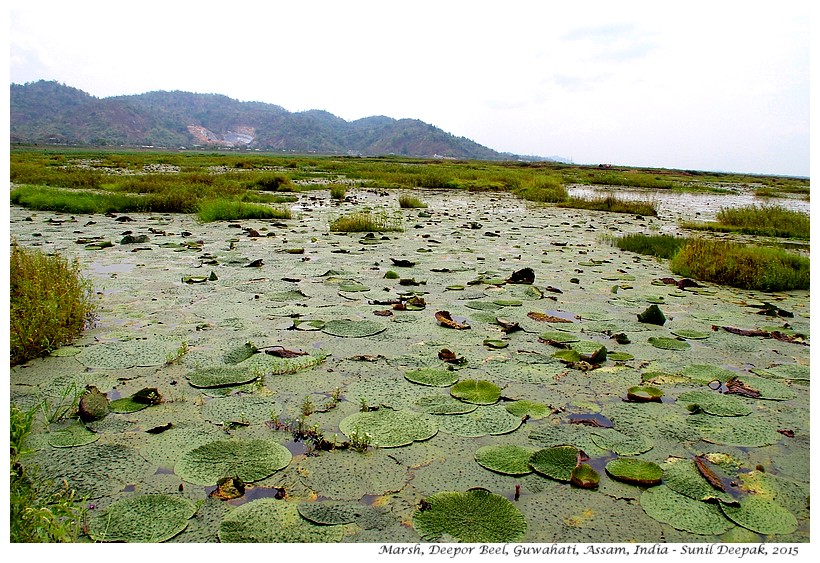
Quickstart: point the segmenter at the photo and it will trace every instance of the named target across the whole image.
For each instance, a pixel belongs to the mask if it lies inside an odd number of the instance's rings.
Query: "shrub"
[[[213,199],[200,202],[197,212],[198,218],[204,222],[210,222],[224,220],[261,219],[289,219],[293,217],[290,210],[286,208],[277,208],[261,204],[246,203],[225,199]]]
[[[80,334],[92,317],[95,309],[91,284],[81,276],[78,261],[70,262],[60,255],[46,255],[39,251],[21,248],[14,240],[10,261],[10,359],[12,366],[48,353],[60,346],[71,342]]]
[[[399,204],[400,208],[426,208],[427,204],[415,197],[404,194],[399,197]]]
[[[648,235],[633,233],[621,237],[615,240],[615,244],[619,249],[642,254],[656,256],[661,258],[670,259],[674,256],[685,243],[687,239],[668,235]]]
[[[281,174],[273,174],[269,175],[266,175],[256,180],[255,185],[258,189],[265,191],[294,191],[295,187],[289,177]]]
[[[336,200],[340,200],[344,199],[348,188],[344,185],[339,184],[335,184],[330,187],[330,197]]]
[[[673,273],[683,276],[744,289],[767,291],[786,291],[796,289],[810,289],[810,262],[808,258],[789,253],[780,249],[742,245],[723,241],[691,239],[680,250],[670,262],[670,268]]]

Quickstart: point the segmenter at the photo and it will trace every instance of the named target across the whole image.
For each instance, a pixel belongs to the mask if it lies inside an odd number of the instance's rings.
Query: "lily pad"
[[[225,352],[223,359],[224,363],[232,365],[237,364],[249,358],[259,351],[253,343],[247,342],[241,346],[233,348]]]
[[[672,338],[662,337],[649,337],[648,342],[653,346],[660,349],[680,351],[689,349],[691,346],[688,342]]]
[[[607,352],[607,359],[613,361],[629,361],[634,359],[634,355],[624,352]]]
[[[500,435],[512,432],[522,425],[522,418],[511,414],[500,404],[480,406],[473,411],[464,414],[443,416],[439,418],[439,425],[442,430],[448,433],[468,437],[477,437],[487,435]]]
[[[581,360],[593,364],[599,364],[605,361],[607,357],[607,350],[605,346],[597,342],[580,340],[580,341],[571,343],[570,348],[578,354]]]
[[[607,474],[614,479],[627,483],[645,486],[654,486],[660,484],[663,476],[663,471],[661,467],[653,462],[632,458],[618,458],[607,463],[605,469]]]
[[[673,335],[689,340],[702,340],[707,339],[711,336],[710,333],[695,330],[687,329],[674,329],[670,331]]]
[[[355,435],[362,436],[369,436],[371,446],[389,448],[405,446],[417,441],[427,440],[438,432],[438,425],[429,415],[405,410],[395,410],[387,408],[382,408],[376,411],[358,412],[343,419],[339,425],[340,430],[349,438]]]
[[[578,464],[578,460],[580,452],[576,447],[568,445],[563,445],[539,450],[532,455],[530,459],[530,466],[538,473],[559,481],[570,482],[573,471]]]
[[[725,503],[736,503],[735,498],[725,491],[717,489],[708,482],[691,459],[681,459],[671,458],[664,464],[663,471],[664,483],[671,489],[678,493],[699,501],[706,501],[719,500]]]
[[[610,450],[621,456],[637,455],[650,450],[654,447],[654,442],[650,437],[643,435],[629,435],[612,429],[595,432],[591,436],[593,443],[600,448]]]
[[[716,380],[724,383],[732,377],[736,376],[737,373],[719,366],[699,364],[694,365],[690,365],[681,370],[680,375],[697,382],[706,384]]]
[[[589,464],[581,463],[572,470],[570,480],[571,484],[577,487],[587,489],[593,489],[597,487],[600,480],[600,476]]]
[[[320,525],[314,524],[300,515],[297,504],[271,498],[262,498],[244,504],[231,511],[223,518],[218,531],[219,540],[223,543],[329,543],[341,541],[344,535],[344,527],[335,525]]]
[[[683,393],[678,396],[677,400],[686,405],[688,410],[692,412],[704,412],[712,415],[724,417],[745,416],[750,414],[754,411],[746,402],[739,398],[723,394],[713,391],[705,391],[697,390]]]
[[[485,446],[478,449],[474,455],[476,462],[483,467],[495,472],[510,475],[525,475],[532,472],[529,462],[530,458],[538,449],[533,447],[526,447],[515,445],[498,445],[494,446]]]
[[[641,402],[655,401],[656,402],[661,401],[664,392],[659,388],[648,386],[632,386],[627,391],[627,397],[630,401]]]
[[[386,330],[387,327],[375,321],[365,320],[358,321],[346,319],[330,320],[321,329],[324,333],[339,337],[356,338],[373,336]]]
[[[810,378],[810,366],[798,364],[781,364],[765,368],[757,368],[750,370],[754,373],[761,376],[777,379],[793,380],[800,382],[808,382]]]
[[[580,341],[579,337],[572,333],[561,331],[549,331],[547,332],[543,332],[539,334],[539,339],[554,345],[556,344],[561,345]]]
[[[281,409],[275,398],[252,395],[237,395],[233,396],[210,399],[202,408],[202,417],[206,420],[215,424],[237,423],[246,424],[260,424],[266,422],[279,413]]]
[[[766,535],[789,534],[797,530],[798,524],[796,517],[790,512],[773,500],[757,495],[751,494],[744,498],[737,506],[721,504],[720,508],[725,516],[737,524],[752,531]]]
[[[288,449],[272,440],[219,440],[210,442],[186,452],[174,466],[174,472],[183,480],[194,484],[205,485],[216,485],[220,478],[228,476],[240,478],[243,482],[253,482],[264,478],[287,466],[292,459],[292,455]]]
[[[324,327],[326,323],[324,321],[316,319],[297,319],[293,321],[293,328],[297,330],[304,331],[321,331]]]
[[[488,311],[492,312],[497,311],[503,308],[503,306],[493,302],[480,301],[476,300],[466,301],[465,306],[468,308],[476,310],[484,311]]]
[[[676,529],[696,534],[707,535],[720,535],[735,525],[724,516],[717,505],[698,501],[678,493],[666,486],[662,485],[647,489],[641,494],[640,503],[647,515],[660,522],[666,523]]]
[[[204,388],[212,388],[232,386],[250,383],[256,379],[258,375],[246,369],[224,366],[215,366],[195,370],[187,374],[186,376],[193,387]]]
[[[386,510],[356,502],[331,500],[318,502],[304,502],[299,504],[297,508],[301,517],[315,524],[322,525],[341,525],[355,523],[366,529],[381,528],[385,527],[391,523],[392,519]]]
[[[777,425],[769,418],[754,414],[741,417],[718,417],[707,414],[694,414],[687,418],[688,424],[697,430],[703,440],[713,443],[743,447],[760,447],[778,443],[783,437],[777,430]]]
[[[449,395],[434,395],[420,398],[414,403],[421,411],[429,414],[442,415],[453,415],[469,413],[477,409],[479,405],[464,402],[457,399]]]
[[[465,402],[483,405],[490,405],[495,403],[499,400],[501,391],[499,387],[491,382],[483,380],[475,380],[470,379],[461,381],[452,386],[450,391],[451,395]]]
[[[422,369],[412,370],[405,373],[405,378],[411,382],[434,387],[447,387],[452,385],[457,382],[459,377],[458,372],[449,370],[432,368],[420,368]]]
[[[48,432],[48,442],[52,447],[61,448],[81,446],[96,442],[101,436],[87,429],[85,425],[79,421],[75,421],[60,429],[55,431]]]
[[[505,404],[505,408],[509,413],[519,417],[528,417],[531,419],[535,420],[543,418],[547,416],[551,413],[551,409],[546,405],[540,403],[527,400],[517,400]]]
[[[193,502],[181,496],[158,494],[148,494],[113,502],[104,513],[94,517],[89,521],[88,534],[95,542],[131,542],[135,543],[156,542],[163,542],[177,535],[187,527],[189,519],[193,516],[197,509]]]
[[[484,489],[472,489],[465,492],[441,492],[424,499],[424,509],[417,510],[413,516],[413,527],[425,541],[436,541],[449,537],[465,543],[504,543],[519,542],[523,539],[527,529],[527,524],[524,516],[513,503],[504,497],[490,492]]]

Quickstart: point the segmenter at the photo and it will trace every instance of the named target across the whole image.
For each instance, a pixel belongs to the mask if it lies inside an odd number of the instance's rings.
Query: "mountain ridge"
[[[291,112],[278,105],[261,102],[242,102],[223,95],[161,90],[147,93],[98,98],[80,90],[54,81],[41,80],[24,84],[10,84],[10,139],[12,144],[72,144],[92,146],[146,146],[170,148],[213,148],[306,153],[375,156],[391,154],[411,157],[498,160],[519,159],[517,155],[499,152],[464,137],[458,137],[421,120],[408,118],[399,119],[378,115],[347,121],[327,111],[318,109]],[[541,157],[526,157],[531,160]]]

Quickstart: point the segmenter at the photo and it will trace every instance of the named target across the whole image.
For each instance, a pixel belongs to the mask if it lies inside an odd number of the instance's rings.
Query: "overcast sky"
[[[99,97],[167,90],[222,94],[238,100],[274,103],[290,111],[323,109],[349,121],[372,115],[419,119],[504,153],[563,157],[574,162],[809,176],[809,9],[807,1],[743,2],[720,0],[679,2],[583,1],[358,1],[214,2],[163,0],[116,1],[10,0],[10,82],[19,84],[43,79],[56,80]]]

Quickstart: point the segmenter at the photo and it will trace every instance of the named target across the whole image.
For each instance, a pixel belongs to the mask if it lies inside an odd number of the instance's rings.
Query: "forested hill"
[[[53,81],[39,81],[21,85],[12,83],[10,97],[10,143],[65,144],[89,146],[145,146],[175,148],[237,148],[300,153],[376,155],[394,154],[416,157],[441,157],[490,160],[508,159],[514,156],[492,150],[466,138],[452,135],[434,126],[415,119],[397,119],[381,116],[368,117],[349,122],[323,110],[290,112],[277,105],[258,102],[242,102],[217,94],[203,94],[175,91],[159,91],[136,95],[98,98],[75,88]]]

